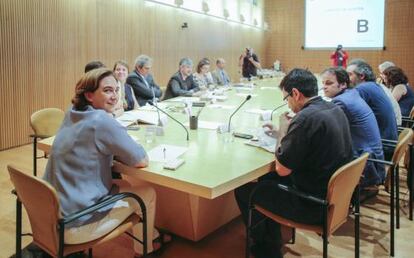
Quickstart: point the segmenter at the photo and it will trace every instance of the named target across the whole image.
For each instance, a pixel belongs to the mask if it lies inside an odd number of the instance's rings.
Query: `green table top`
[[[164,128],[164,135],[155,137],[152,143],[147,143],[145,139],[145,125],[138,131],[129,131],[144,147],[148,151],[161,144],[167,144],[186,147],[189,149],[180,157],[186,162],[175,171],[164,169],[162,162],[151,161],[148,167],[139,169],[128,167],[120,163],[115,162],[115,170],[131,174],[141,179],[198,196],[210,199],[215,198],[259,177],[268,172],[274,159],[274,154],[258,148],[244,144],[245,139],[235,138],[229,142],[228,135],[218,133],[216,130],[202,129],[192,130],[188,129],[190,139],[187,143],[185,130],[170,118],[168,123]],[[215,103],[235,107],[231,109],[225,109],[204,107],[199,116],[199,121],[212,121],[227,124],[231,114],[246,97],[246,94],[251,94],[252,98],[232,117],[232,124],[237,132],[253,134],[264,122],[259,120],[261,115],[244,112],[250,109],[264,109],[271,110],[283,103],[281,92],[277,86],[281,79],[273,78],[253,82],[257,85],[250,91],[232,88],[225,93],[229,98],[225,101]],[[169,112],[173,117],[184,123],[189,121],[188,116],[180,112]],[[287,106],[274,113],[273,117],[276,122],[279,114],[287,110]],[[171,102],[171,106],[180,104]]]

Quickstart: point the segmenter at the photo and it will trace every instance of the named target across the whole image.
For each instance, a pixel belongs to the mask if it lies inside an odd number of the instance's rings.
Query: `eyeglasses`
[[[292,95],[292,91],[288,93],[283,99],[283,101],[287,101],[287,98]]]

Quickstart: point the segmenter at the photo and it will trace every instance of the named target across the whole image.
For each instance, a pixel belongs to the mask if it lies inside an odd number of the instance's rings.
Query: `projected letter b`
[[[360,33],[364,33],[368,31],[368,20],[360,19],[361,20],[357,20],[357,32]]]

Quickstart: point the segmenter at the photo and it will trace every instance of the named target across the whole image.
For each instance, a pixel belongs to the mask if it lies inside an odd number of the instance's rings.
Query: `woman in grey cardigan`
[[[152,239],[157,238],[159,234],[154,228],[154,221],[156,198],[155,190],[146,186],[131,186],[128,182],[121,180],[113,180],[111,176],[111,168],[114,156],[118,160],[130,166],[143,167],[148,166],[148,157],[143,147],[132,139],[124,128],[113,118],[112,114],[118,99],[119,86],[111,70],[100,68],[86,73],[79,81],[76,86],[75,95],[72,100],[73,106],[66,114],[64,121],[55,138],[44,178],[56,189],[60,202],[63,215],[67,215],[85,208],[110,195],[119,192],[131,192],[140,196],[144,201],[147,209],[148,227],[148,253],[154,250]],[[65,244],[75,244],[94,240],[108,233],[122,222],[134,212],[140,214],[140,209],[134,200],[125,199],[117,202],[111,207],[101,209],[92,216],[72,223],[65,232]],[[139,224],[133,228],[133,234],[142,239],[142,226]],[[142,254],[142,245],[134,240],[134,250],[137,255]]]

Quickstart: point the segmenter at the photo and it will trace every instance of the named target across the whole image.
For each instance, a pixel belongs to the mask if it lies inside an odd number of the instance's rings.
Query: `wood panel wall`
[[[304,22],[305,0],[267,0],[265,3],[265,19],[269,24],[269,30],[266,36],[265,58],[267,67],[273,64],[274,60],[279,59],[282,65],[282,70],[287,71],[296,67],[308,68],[315,72],[320,72],[325,68],[330,66],[330,61],[329,56],[332,51],[313,50],[302,50],[301,47],[304,43]],[[379,64],[386,60],[393,61],[405,71],[411,80],[412,85],[414,81],[414,4],[414,0],[386,0],[385,12],[385,40],[386,50],[366,51],[348,51],[350,58],[362,58],[368,61],[373,67],[376,73]],[[329,31],[327,31],[325,36],[329,37]],[[335,23],[335,21],[326,21],[331,22]]]
[[[146,54],[154,58],[153,73],[156,80],[161,86],[165,86],[169,78],[178,68],[178,60],[185,56],[191,57],[196,64],[201,57],[208,57],[212,60],[223,56],[227,61],[227,68],[233,78],[238,78],[238,58],[244,47],[248,45],[254,47],[260,58],[264,53],[264,31],[235,24],[230,24],[225,21],[161,5],[146,2],[142,0],[0,0],[0,80],[1,85],[0,104],[1,109],[0,126],[0,150],[31,142],[28,136],[32,132],[29,123],[30,116],[34,111],[48,107],[56,107],[66,110],[70,104],[76,82],[83,73],[84,65],[91,60],[102,60],[110,69],[116,60],[123,59],[129,62],[132,68],[135,57],[140,54]],[[188,22],[188,29],[180,29],[183,22]]]

